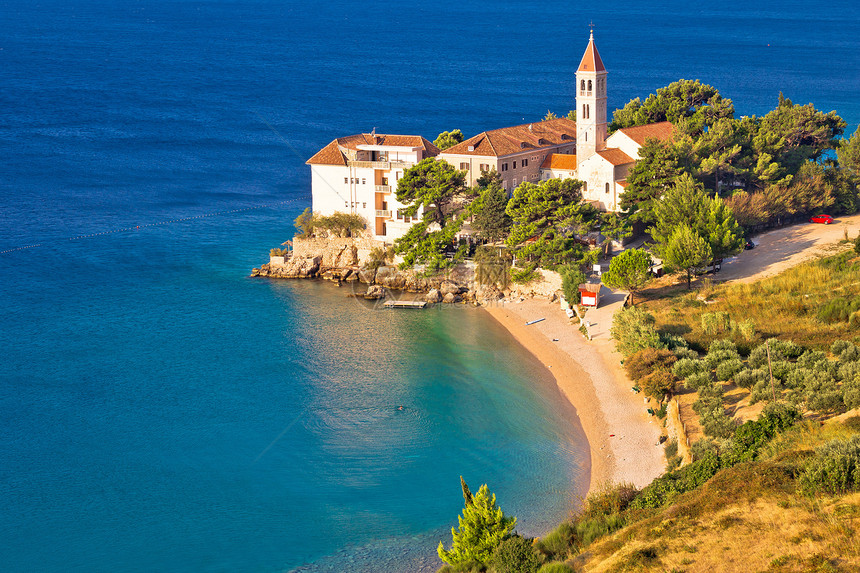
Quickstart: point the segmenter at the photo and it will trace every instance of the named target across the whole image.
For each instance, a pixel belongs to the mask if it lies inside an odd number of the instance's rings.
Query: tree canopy
[[[496,496],[490,492],[485,483],[475,495],[465,495],[468,488],[461,479],[464,492],[465,504],[462,515],[458,517],[459,528],[451,530],[453,539],[450,549],[446,549],[441,541],[436,551],[441,559],[452,566],[473,561],[485,565],[489,564],[493,551],[505,539],[510,536],[517,522],[516,517],[507,517],[496,504]]]
[[[417,263],[429,264],[431,269],[440,268],[448,264],[444,254],[445,249],[452,247],[454,237],[459,230],[465,218],[464,214],[454,217],[454,200],[465,193],[465,172],[459,171],[445,161],[438,161],[433,158],[427,158],[405,171],[397,186],[396,195],[398,201],[409,206],[403,209],[405,215],[416,216],[419,210],[423,208],[422,221],[412,226],[406,234],[395,241],[395,251],[404,257],[403,265],[408,266]]]
[[[663,196],[662,200],[656,202],[654,208],[655,220],[653,226],[648,231],[656,243],[655,250],[662,257],[672,235],[680,225],[686,224],[709,244],[713,257],[720,258],[739,252],[743,247],[743,234],[733,214],[721,199],[712,197],[704,192],[701,184],[696,182],[690,175],[686,174],[679,177],[674,187]]]
[[[703,269],[713,257],[711,248],[707,241],[685,224],[681,224],[673,231],[662,253],[664,263],[670,272],[686,272],[687,288],[690,288],[692,275],[698,270]]]
[[[548,269],[553,269],[559,265],[579,260],[585,248],[574,240],[575,233],[589,230],[598,215],[597,209],[581,202],[581,190],[582,182],[574,179],[550,179],[537,184],[526,182],[517,187],[507,206],[507,213],[514,222],[506,243],[514,249],[517,255]]]
[[[507,236],[512,223],[510,216],[505,212],[509,199],[506,192],[501,185],[501,178],[494,168],[483,175],[478,180],[479,195],[471,205],[471,212],[474,216],[474,225],[478,231],[479,236],[490,241],[497,241]]]
[[[453,129],[455,130],[441,132],[433,142],[435,146],[441,150],[447,149],[463,141],[464,140],[464,136],[460,129]]]
[[[639,98],[633,99],[621,109],[616,111],[609,126],[610,132],[621,128],[642,125],[664,121],[670,121],[683,131],[690,134],[700,134],[707,128],[722,118],[732,118],[734,114],[734,107],[731,100],[724,99],[714,87],[701,83],[697,80],[686,80],[682,79],[657,90],[655,94],[649,95],[643,103]]]
[[[601,276],[601,281],[611,288],[630,291],[632,300],[633,295],[644,287],[647,282],[652,278],[650,270],[653,263],[651,257],[646,251],[639,249],[627,249],[611,260],[609,270]]]

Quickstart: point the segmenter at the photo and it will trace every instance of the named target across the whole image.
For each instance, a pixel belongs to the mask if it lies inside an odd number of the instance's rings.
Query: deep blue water
[[[582,436],[554,388],[538,375],[535,362],[478,310],[462,308],[393,313],[355,302],[330,284],[248,280],[247,272],[292,233],[291,221],[309,202],[309,172],[303,160],[336,136],[372,130],[426,135],[458,127],[468,135],[573,108],[573,77],[593,19],[597,44],[609,72],[610,110],[681,77],[702,79],[733,99],[739,115],[762,114],[775,106],[779,90],[794,101],[841,113],[853,133],[860,119],[860,18],[855,3],[841,0],[815,9],[808,2],[722,3],[713,7],[677,2],[620,2],[604,7],[564,2],[443,2],[409,6],[376,2],[176,1],[0,1],[0,347],[0,566],[5,571],[407,571],[436,568],[435,546],[457,521],[460,474],[475,488],[488,482],[505,510],[519,516],[521,533],[542,534],[575,507],[574,487],[586,480]]]

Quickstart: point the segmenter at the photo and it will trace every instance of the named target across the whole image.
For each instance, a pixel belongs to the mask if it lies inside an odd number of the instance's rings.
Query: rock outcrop
[[[561,278],[556,272],[541,270],[539,278],[526,285],[506,284],[482,284],[477,281],[475,264],[471,262],[455,265],[440,275],[427,276],[419,269],[403,269],[391,264],[380,264],[379,259],[370,256],[372,250],[380,247],[383,243],[367,238],[294,238],[294,249],[289,257],[271,257],[270,262],[252,270],[252,276],[279,278],[320,278],[341,284],[345,282],[354,285],[361,283],[369,285],[365,294],[356,286],[352,286],[353,295],[373,300],[384,298],[389,290],[424,293],[423,300],[432,303],[446,303],[467,302],[477,304],[492,304],[504,299],[518,299],[536,297],[553,297],[561,287]]]

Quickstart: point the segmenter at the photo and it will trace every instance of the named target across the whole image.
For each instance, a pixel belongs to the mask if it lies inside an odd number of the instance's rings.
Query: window
[[[585,80],[583,79],[580,84],[580,91],[583,92],[585,91]]]
[[[480,164],[480,171],[485,172],[489,171],[490,169],[490,168],[489,164]]]
[[[592,90],[592,81],[590,80],[588,80],[587,86],[587,92],[589,92],[589,94]]]
[[[362,178],[361,182],[363,186],[365,183],[366,185],[366,178]]]
[[[588,188],[588,186],[587,182],[583,182],[583,192],[586,192]]]
[[[607,195],[610,191],[610,184],[607,182],[605,185],[605,193],[607,193]]]
[[[349,180],[348,182],[348,178],[345,177],[344,179],[344,183],[347,184],[348,184]]]
[[[517,186],[517,178],[514,178],[512,182],[512,186],[515,187]]]
[[[463,162],[461,162],[460,165],[460,170],[469,170],[469,163]]]
[[[517,163],[518,162],[514,161],[512,163],[512,169],[516,169],[517,167]]]
[[[526,167],[528,164],[528,159],[523,159],[522,162],[522,167]]]
[[[345,202],[345,208],[348,208],[349,206],[348,202]]]
[[[508,163],[503,163],[501,166],[501,171],[503,172],[508,170]]]
[[[366,202],[363,202],[362,204],[362,208],[365,209],[366,209]]]

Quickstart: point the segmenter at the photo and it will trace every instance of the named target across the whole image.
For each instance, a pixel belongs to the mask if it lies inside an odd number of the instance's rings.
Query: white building
[[[368,223],[368,229],[376,239],[390,242],[404,234],[411,225],[411,220],[398,211],[405,205],[398,203],[395,196],[397,183],[404,171],[427,157],[434,157],[440,152],[431,142],[421,136],[377,134],[373,132],[337,138],[318,152],[305,163],[311,166],[313,211],[324,216],[330,215],[337,211],[362,215]]]

